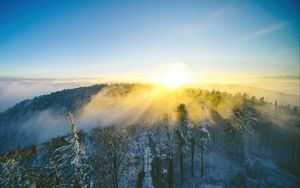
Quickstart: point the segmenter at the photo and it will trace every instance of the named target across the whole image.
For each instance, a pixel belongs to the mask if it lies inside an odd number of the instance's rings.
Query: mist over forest
[[[224,187],[294,187],[299,185],[299,146],[300,132],[299,105],[281,104],[276,101],[266,101],[264,97],[252,96],[246,93],[233,93],[216,90],[187,87],[171,89],[159,85],[147,84],[101,84],[64,90],[22,101],[0,114],[1,176],[1,186],[13,185],[17,187],[21,185],[52,186],[115,187],[203,187],[207,186]],[[9,179],[12,175],[16,179]]]

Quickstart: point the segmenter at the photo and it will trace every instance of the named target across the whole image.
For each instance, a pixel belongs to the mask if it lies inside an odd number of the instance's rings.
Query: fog
[[[57,136],[62,135],[64,135],[69,132],[66,119],[61,117],[54,114],[52,110],[45,110],[35,115],[27,121],[22,125],[22,129],[20,131],[20,135],[25,137],[34,138],[34,141],[29,139],[30,142],[37,143],[42,143],[47,141]]]
[[[288,94],[276,92],[269,90],[239,85],[227,84],[204,84],[191,87],[202,89],[202,93],[198,94],[199,90],[187,90],[183,88],[170,89],[157,85],[138,84],[132,85],[117,85],[113,84],[108,86],[92,97],[90,101],[81,108],[76,110],[75,119],[80,129],[89,130],[96,126],[103,126],[113,124],[121,125],[142,124],[150,124],[168,118],[169,121],[175,122],[177,117],[176,110],[177,106],[181,103],[185,104],[190,118],[194,123],[203,119],[213,119],[210,111],[215,111],[224,119],[230,118],[234,108],[243,104],[243,98],[234,96],[237,93],[247,93],[251,96],[264,97],[266,101],[274,103],[276,99],[279,105],[291,104],[292,106],[299,105],[299,96],[295,94]],[[58,80],[60,79],[40,79],[0,78],[0,111],[3,111],[17,103],[25,99],[53,92],[64,89],[88,85],[92,82],[73,79]],[[11,122],[11,128],[17,129],[18,135],[23,138],[17,139],[17,145],[26,145],[44,142],[56,136],[66,134],[68,130],[67,122],[64,117],[65,114],[56,114],[53,108],[46,110],[33,113],[22,122]],[[268,106],[264,108],[257,109],[276,124],[285,125],[290,119],[289,115],[283,114],[274,119],[274,110]],[[226,96],[217,101],[209,95],[206,95],[208,91],[212,91],[213,89],[228,92]],[[6,132],[3,125],[1,133]]]
[[[177,116],[176,111],[177,106],[182,103],[185,104],[189,113],[189,118],[194,121],[197,121],[205,118],[209,118],[210,114],[209,109],[215,109],[223,118],[229,118],[234,107],[242,104],[242,99],[229,97],[219,102],[217,106],[210,100],[210,96],[205,96],[205,93],[198,95],[198,93],[188,92],[185,88],[177,89],[167,89],[163,87],[150,85],[136,85],[132,88],[129,89],[120,87],[116,89],[114,85],[108,87],[100,92],[82,109],[80,117],[81,121],[92,121],[104,124],[123,124],[127,125],[139,123],[152,123],[163,119],[167,117],[170,121],[175,121]]]
[[[70,79],[47,79],[43,78],[37,79],[39,78],[32,79],[12,77],[0,77],[0,113],[6,110],[22,100],[34,98],[36,96],[38,96],[65,89],[74,88],[85,85],[88,83],[82,80]]]
[[[223,83],[224,79],[216,80],[211,80],[206,82],[195,84],[192,86],[210,90],[214,89],[227,92],[234,93],[240,92],[259,97],[265,97],[266,101],[273,102],[277,100],[279,104],[283,105],[287,104],[294,105],[299,105],[299,77],[286,77],[278,76],[276,77],[260,77],[248,79],[242,79],[237,85],[235,80],[231,83]],[[32,98],[41,95],[65,89],[74,88],[81,86],[90,85],[98,83],[105,83],[112,82],[107,79],[99,78],[67,78],[63,79],[45,78],[33,78],[11,77],[0,77],[0,112],[3,112],[17,103],[23,100]]]

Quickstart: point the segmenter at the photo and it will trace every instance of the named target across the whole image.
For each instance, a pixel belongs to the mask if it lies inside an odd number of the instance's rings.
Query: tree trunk
[[[200,155],[201,159],[201,179],[204,175],[204,148],[205,147],[201,146],[201,157]]]
[[[191,146],[192,144],[191,149],[191,172],[192,178],[194,175],[194,151],[195,147],[194,149],[195,143],[194,139],[192,139]]]
[[[161,163],[160,161],[161,168],[160,169],[160,174],[161,180],[162,188],[164,188],[166,183],[165,184],[166,180],[165,181],[166,177],[165,179],[164,168],[164,160],[162,159],[160,159]]]
[[[113,172],[114,170],[113,175],[113,186],[114,188],[118,188],[118,173],[117,164],[117,160],[114,156],[113,159]]]
[[[152,162],[153,169],[152,171],[153,177],[152,175],[154,187],[162,187],[162,167],[161,162],[162,160],[158,157],[156,157]]]
[[[297,160],[295,160],[296,156],[296,149],[297,151],[296,142],[297,142],[296,139],[297,141],[296,136],[296,131],[295,127],[297,126],[293,125],[293,129],[292,144],[292,152],[291,161],[293,162]]]
[[[169,164],[168,169],[169,167],[168,173],[169,171],[168,178],[169,188],[173,188],[173,155],[172,153],[169,159]]]
[[[8,188],[12,188],[12,173],[10,169],[9,170],[9,179]],[[9,168],[10,168],[10,167],[9,166]]]
[[[158,172],[157,170],[158,174],[158,183],[159,187],[162,187],[163,185],[163,181],[162,177],[163,179],[162,172],[162,159],[158,158]]]
[[[118,175],[116,173],[115,178],[115,188],[118,188]]]
[[[112,184],[113,188],[118,188],[118,176],[116,172],[113,172],[112,179]]]
[[[184,179],[184,166],[183,161],[184,163],[184,158],[183,154],[182,147],[180,147],[180,157],[179,155],[180,159],[180,169],[181,183],[183,183]]]
[[[145,174],[142,170],[142,172],[139,172],[138,174],[136,188],[142,188],[144,176],[145,176]]]

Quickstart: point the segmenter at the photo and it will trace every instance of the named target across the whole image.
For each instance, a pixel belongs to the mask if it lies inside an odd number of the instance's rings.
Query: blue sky
[[[0,5],[0,76],[37,77],[79,77],[117,75],[136,76],[149,75],[163,65],[168,64],[183,64],[196,74],[209,75],[268,75],[299,75],[299,1],[284,0],[256,1],[162,1],[46,1],[13,1],[1,0]]]

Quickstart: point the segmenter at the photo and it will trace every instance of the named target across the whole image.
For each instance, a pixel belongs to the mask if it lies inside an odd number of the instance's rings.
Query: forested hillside
[[[75,111],[79,109],[84,105],[90,101],[91,97],[99,92],[106,85],[95,85],[88,87],[82,87],[74,89],[68,89],[53,93],[36,97],[32,99],[25,100],[17,104],[11,108],[4,112],[0,113],[0,146],[1,144],[0,152],[17,147],[27,146],[31,144],[36,144],[38,140],[35,134],[38,134],[37,129],[43,126],[52,126],[50,121],[47,122],[49,116],[54,117],[54,119],[63,119],[67,112],[77,113]],[[29,121],[36,118],[37,116],[39,120]],[[44,125],[48,123],[51,124],[49,125]]]
[[[264,101],[264,97],[259,99],[254,96],[239,93],[233,94],[214,90],[210,91],[193,88],[186,88],[179,91],[166,91],[151,85],[120,84],[100,85],[62,91],[24,101],[0,115],[1,148],[2,154],[0,158],[1,165],[0,178],[1,187],[110,187],[163,187],[167,188],[182,187],[294,187],[300,186],[300,155],[299,151],[300,143],[300,123],[298,106],[284,105]],[[63,129],[59,136],[49,135],[43,144],[33,139],[26,143],[27,139],[50,129],[54,131],[59,131]],[[34,120],[30,120],[33,116],[40,116]],[[51,115],[45,116],[45,111]],[[29,147],[16,148],[27,145]]]

